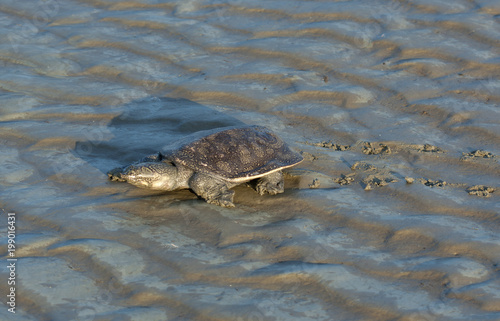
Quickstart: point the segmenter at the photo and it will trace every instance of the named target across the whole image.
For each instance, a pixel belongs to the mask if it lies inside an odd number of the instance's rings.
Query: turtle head
[[[159,190],[171,191],[177,189],[177,179],[178,173],[177,168],[173,163],[167,162],[140,162],[142,163],[133,164],[123,168],[124,169],[111,171],[108,174],[111,180],[118,181],[124,181],[129,183],[138,187]]]

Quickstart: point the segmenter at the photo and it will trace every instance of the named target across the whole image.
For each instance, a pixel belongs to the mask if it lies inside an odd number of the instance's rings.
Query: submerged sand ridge
[[[17,276],[15,316],[4,302],[0,304],[0,320],[500,320],[499,252],[500,105],[498,1],[437,3],[426,1],[254,1],[250,2],[198,1],[51,1],[30,1],[0,3],[0,107],[0,205],[0,242],[7,246],[7,212],[16,213]],[[236,186],[235,209],[225,209],[206,204],[189,191],[161,193],[107,181],[107,170],[127,164],[193,132],[244,123],[269,127],[306,159],[286,173],[285,194],[262,197],[246,186]],[[9,294],[8,269],[2,263],[0,293]],[[9,252],[4,246],[4,263]]]

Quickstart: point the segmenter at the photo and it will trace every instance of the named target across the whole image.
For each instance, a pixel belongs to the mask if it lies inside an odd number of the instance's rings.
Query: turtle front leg
[[[278,171],[252,181],[251,185],[261,196],[267,193],[271,195],[275,195],[284,192],[284,180],[283,176],[282,171]]]
[[[226,182],[205,174],[199,173],[195,173],[192,177],[189,182],[189,187],[193,190],[195,194],[204,199],[209,203],[217,205],[224,207],[233,207],[235,206],[233,202],[234,191],[230,190],[229,189]]]

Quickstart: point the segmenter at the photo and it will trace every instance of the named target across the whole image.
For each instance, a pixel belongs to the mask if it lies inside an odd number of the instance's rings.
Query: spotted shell
[[[233,182],[242,182],[261,177],[279,170],[296,165],[302,161],[303,157],[289,148],[283,140],[267,128],[260,126],[247,126],[243,127],[233,127],[225,130],[201,132],[202,136],[190,141],[181,143],[180,147],[169,152],[170,155],[165,155],[175,164],[180,164],[199,172],[206,173]]]

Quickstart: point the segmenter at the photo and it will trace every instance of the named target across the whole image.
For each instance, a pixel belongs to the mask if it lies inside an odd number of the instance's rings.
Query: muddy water
[[[500,213],[499,199],[500,111],[500,7],[497,1],[193,1],[130,1],[72,0],[22,1],[4,0],[0,5],[0,185],[2,264],[0,290],[5,299],[8,293],[7,212],[16,213],[16,315],[9,312],[4,298],[0,304],[0,320],[500,320]],[[305,161],[286,172],[285,194],[262,197],[246,186],[237,186],[234,210],[206,204],[189,191],[159,193],[107,181],[106,171],[135,160],[193,132],[243,123],[268,126],[305,157]]]

